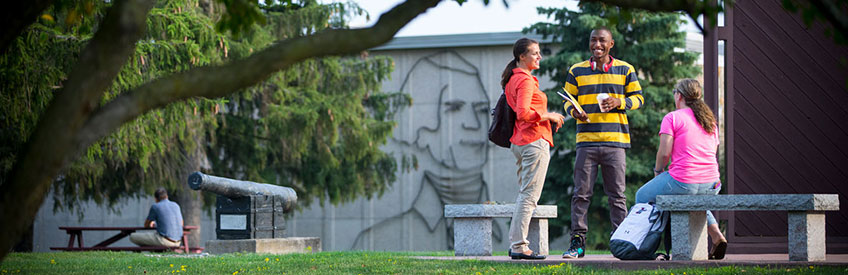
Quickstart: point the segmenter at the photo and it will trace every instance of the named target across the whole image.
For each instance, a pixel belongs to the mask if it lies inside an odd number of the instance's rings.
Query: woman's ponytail
[[[506,66],[502,74],[501,84],[503,90],[505,87],[509,80],[513,74],[513,68],[514,70],[517,66],[517,61],[513,58]]]
[[[697,121],[700,125],[707,133],[711,134],[715,133],[716,123],[715,115],[702,99],[702,90],[699,82],[694,79],[682,79],[675,87],[674,91],[680,93],[683,97],[686,104],[692,111]]]

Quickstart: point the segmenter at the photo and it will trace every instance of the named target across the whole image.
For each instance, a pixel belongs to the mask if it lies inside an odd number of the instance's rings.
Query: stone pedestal
[[[456,256],[490,256],[492,252],[492,218],[457,218],[454,223],[454,247]]]
[[[706,215],[706,211],[692,211],[690,212],[671,212],[671,219],[672,249],[671,253],[672,260],[678,261],[701,260],[708,260],[707,236]]]
[[[532,251],[536,252],[540,255],[549,255],[548,224],[548,219],[543,219],[535,218],[530,221],[529,227],[528,234],[527,238],[529,242],[528,246]]]
[[[790,261],[826,261],[826,255],[825,220],[825,214],[820,211],[811,211],[807,212],[799,211],[788,211],[788,252]]]
[[[205,251],[211,254],[219,254],[240,252],[243,253],[264,253],[277,254],[300,253],[321,252],[321,242],[320,238],[314,237],[291,237],[289,238],[257,239],[225,240],[213,240],[207,241]]]

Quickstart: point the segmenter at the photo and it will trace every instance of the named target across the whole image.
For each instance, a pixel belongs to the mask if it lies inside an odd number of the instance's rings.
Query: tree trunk
[[[46,110],[39,118],[39,122],[21,151],[6,181],[0,184],[0,221],[3,225],[0,231],[0,261],[4,258],[33,221],[39,208],[47,194],[51,185],[63,169],[92,143],[79,141],[83,126],[92,113],[101,103],[103,94],[112,83],[120,70],[128,60],[128,56],[134,52],[136,43],[146,33],[146,17],[153,5],[153,0],[125,0],[116,2],[106,14],[97,31],[80,54],[78,62],[69,73],[63,89],[54,96]]]
[[[184,225],[189,225],[198,226],[198,229],[192,231],[188,238],[189,245],[193,247],[201,247],[206,244],[201,243],[202,235],[201,219],[203,214],[203,202],[202,193],[197,190],[192,190],[187,183],[188,176],[194,172],[209,168],[205,146],[206,143],[205,136],[200,130],[194,130],[194,149],[188,152],[184,152],[187,157],[185,162],[179,171],[179,182],[177,182],[175,201],[180,205],[184,222]],[[197,129],[197,127],[191,127]]]
[[[16,252],[32,252],[33,250],[33,227],[32,223],[31,223],[28,229],[21,238],[21,240],[14,246],[13,251]]]
[[[201,243],[202,238],[201,234],[204,229],[201,225],[201,219],[204,212],[202,211],[203,205],[202,195],[200,191],[191,190],[185,182],[181,182],[178,186],[175,195],[175,202],[179,204],[183,215],[184,225],[189,225],[198,226],[198,229],[192,230],[190,235],[188,235],[188,242],[191,247],[201,247],[205,245]],[[188,178],[189,172],[184,174],[184,178]]]

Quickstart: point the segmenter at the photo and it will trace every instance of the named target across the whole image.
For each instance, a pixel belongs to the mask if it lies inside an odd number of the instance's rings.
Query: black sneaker
[[[571,244],[569,249],[563,254],[563,258],[581,258],[585,256],[585,237],[578,234],[575,234],[571,239]]]

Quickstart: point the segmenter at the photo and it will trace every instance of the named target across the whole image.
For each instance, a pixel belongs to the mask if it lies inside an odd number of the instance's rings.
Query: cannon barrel
[[[297,198],[297,194],[292,188],[268,184],[237,180],[226,178],[208,175],[198,172],[194,172],[188,178],[188,184],[191,189],[207,191],[231,198],[235,198],[256,195],[276,196],[283,200],[284,213],[292,210],[296,204]]]

